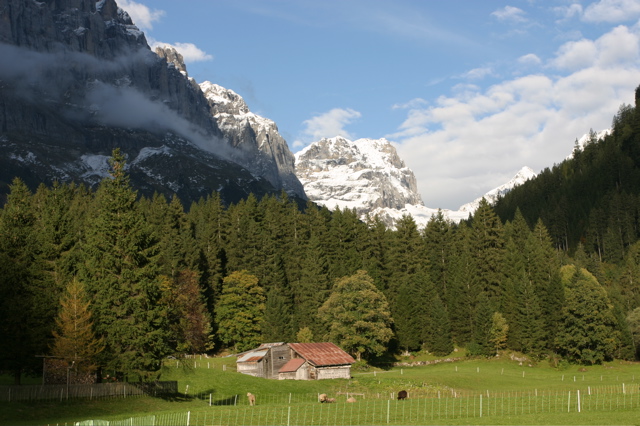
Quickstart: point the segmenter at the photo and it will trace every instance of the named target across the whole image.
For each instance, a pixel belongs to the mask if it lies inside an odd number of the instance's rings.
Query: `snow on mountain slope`
[[[437,213],[440,209],[425,207],[417,188],[415,176],[399,157],[393,145],[385,139],[359,139],[354,142],[339,136],[315,142],[296,154],[296,174],[303,185],[309,199],[332,210],[337,208],[346,209],[355,209],[362,219],[377,216],[391,228],[404,215],[412,216],[419,228],[424,228],[431,217]],[[529,167],[524,167],[514,178],[507,183],[490,191],[484,196],[491,203],[514,187],[536,175]],[[464,205],[457,211],[442,209],[444,217],[454,222],[466,219],[475,211],[481,198]]]

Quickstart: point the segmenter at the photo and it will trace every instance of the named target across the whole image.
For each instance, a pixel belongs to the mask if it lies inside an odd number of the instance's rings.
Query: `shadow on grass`
[[[216,390],[211,389],[200,392],[194,397],[205,402],[211,402],[211,406],[230,406],[237,405],[239,401],[240,395],[224,396],[216,396]]]

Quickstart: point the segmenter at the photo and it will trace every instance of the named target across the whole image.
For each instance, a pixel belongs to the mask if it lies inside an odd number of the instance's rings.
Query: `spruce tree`
[[[22,373],[36,369],[39,363],[35,356],[44,353],[48,344],[46,337],[42,335],[41,325],[43,316],[40,310],[44,306],[36,301],[40,298],[36,277],[39,272],[39,266],[35,261],[38,250],[34,233],[35,216],[31,201],[32,194],[24,183],[16,178],[10,186],[10,192],[0,218],[0,291],[0,360],[3,370],[13,373],[15,385],[20,383]],[[46,331],[50,332],[53,318],[49,317],[49,327]]]
[[[452,274],[446,293],[446,304],[448,308],[452,337],[455,343],[462,346],[472,341],[474,309],[475,301],[479,294],[476,288],[472,286],[475,263],[473,258],[471,230],[465,223],[461,223],[456,232],[453,244],[453,250],[458,254],[452,258],[451,265]]]
[[[84,282],[91,298],[96,334],[105,341],[105,349],[98,358],[101,365],[119,375],[149,379],[161,368],[161,360],[169,352],[165,305],[160,304],[161,294],[159,283],[157,258],[158,247],[136,204],[136,194],[131,188],[125,168],[125,158],[116,148],[110,160],[111,176],[102,181],[97,192],[86,242],[83,246],[84,259],[78,278]]]
[[[503,268],[504,264],[504,247],[503,226],[491,206],[483,197],[473,217],[472,223],[473,235],[473,246],[475,265],[475,272],[473,276],[473,286],[480,292],[485,292],[492,302],[499,303],[501,295],[501,286],[503,282],[504,274]]]
[[[237,351],[241,352],[255,347],[262,342],[261,334],[265,311],[265,291],[260,285],[257,278],[246,271],[236,271],[224,278],[222,292],[217,305],[216,314],[216,321],[219,327],[218,334],[223,343]]]
[[[430,334],[426,341],[427,349],[432,353],[438,356],[444,356],[453,352],[454,348],[451,332],[451,327],[448,313],[443,302],[436,293],[430,302],[430,310],[429,324]]]

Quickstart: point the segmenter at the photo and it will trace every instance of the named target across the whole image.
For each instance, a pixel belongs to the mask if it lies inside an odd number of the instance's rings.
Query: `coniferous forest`
[[[226,207],[216,193],[187,207],[176,198],[139,198],[129,183],[123,156],[115,149],[111,161],[111,175],[94,191],[72,184],[41,185],[34,193],[16,178],[0,216],[0,370],[13,372],[18,382],[22,372],[37,372],[43,364],[38,355],[53,355],[89,369],[100,368],[121,377],[153,378],[165,357],[227,349],[238,352],[272,341],[334,341],[358,358],[373,360],[384,353],[423,350],[443,356],[462,346],[472,355],[493,356],[500,349],[518,350],[532,357],[592,364],[614,359],[637,359],[640,335],[640,108],[623,105],[613,120],[612,134],[575,149],[573,158],[542,172],[537,178],[513,190],[493,207],[484,201],[470,219],[455,225],[438,214],[420,231],[411,217],[405,216],[392,231],[375,218],[363,224],[352,210],[330,211],[310,203],[303,209],[285,195],[250,198]]]

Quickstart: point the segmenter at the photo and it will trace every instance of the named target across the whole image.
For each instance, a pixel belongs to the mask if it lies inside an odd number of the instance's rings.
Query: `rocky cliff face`
[[[157,190],[168,195],[176,193],[187,203],[216,191],[221,192],[228,202],[236,201],[252,192],[259,196],[284,189],[282,181],[291,180],[286,189],[296,196],[305,197],[301,187],[295,188],[296,177],[289,170],[280,170],[277,162],[262,157],[256,162],[250,149],[240,150],[226,139],[211,111],[211,103],[193,80],[189,79],[182,59],[176,51],[163,50],[157,54],[150,50],[143,34],[114,0],[0,0],[0,115],[0,143],[7,154],[0,157],[0,192],[5,194],[7,183],[15,176],[21,177],[32,186],[40,182],[50,183],[54,180],[93,182],[100,173],[95,171],[95,160],[109,155],[114,147],[119,147],[129,156],[132,184],[146,194]]]
[[[210,112],[216,119],[222,133],[232,146],[238,148],[252,159],[246,164],[251,170],[264,177],[276,186],[282,186],[286,191],[299,194],[304,192],[302,185],[296,176],[295,169],[295,159],[286,142],[279,132],[277,126],[273,121],[255,114],[250,111],[243,98],[233,91],[207,81],[199,85],[209,104]],[[271,164],[277,164],[275,169]]]

